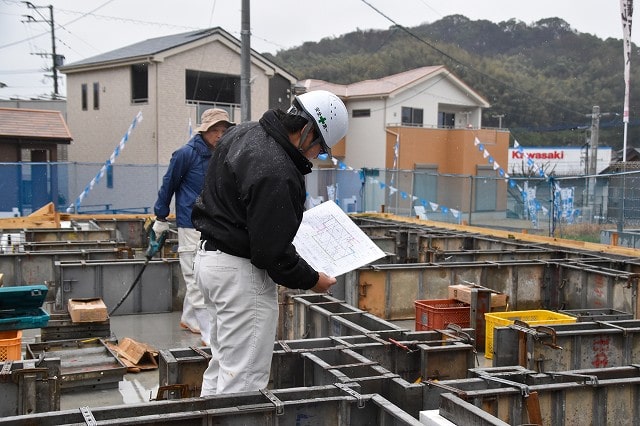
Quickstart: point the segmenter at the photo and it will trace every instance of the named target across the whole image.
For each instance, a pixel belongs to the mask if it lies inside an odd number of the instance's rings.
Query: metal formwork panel
[[[0,363],[0,417],[13,416],[35,413],[40,413],[60,410],[60,359],[54,358],[45,358],[40,360],[7,361]]]
[[[395,257],[396,243],[395,238],[387,236],[370,236],[370,239],[384,252],[389,255],[394,255]]]
[[[56,262],[56,309],[61,310],[66,310],[68,300],[72,298],[88,298],[97,297],[101,298],[109,309],[115,306],[130,287],[144,266],[145,261],[134,259],[109,262]],[[149,261],[136,286],[119,308],[113,315],[119,315],[135,313],[147,313],[168,312],[172,311],[172,296],[174,289],[177,285],[176,281],[178,274],[174,270],[179,270],[179,259],[162,259]]]
[[[26,252],[43,251],[58,251],[62,250],[69,251],[111,249],[118,249],[123,250],[129,248],[124,241],[90,241],[55,241],[33,242],[26,242],[21,244]]]
[[[199,397],[201,392],[203,374],[207,367],[211,356],[211,349],[208,347],[200,348],[181,348],[164,350],[160,350],[158,358],[159,386],[181,385],[186,386],[187,397]]]
[[[25,241],[36,242],[61,241],[112,241],[116,240],[116,234],[114,230],[104,229],[91,229],[85,230],[81,229],[61,228],[46,229],[42,228],[40,229],[29,229],[24,231],[25,237]]]
[[[439,343],[425,343],[417,345],[420,352],[421,380],[446,380],[467,377],[467,371],[474,366],[477,360],[474,345],[455,341],[446,341]]]
[[[0,254],[0,269],[4,276],[4,282],[11,285],[22,285],[37,284],[47,282],[52,282],[56,279],[55,262],[60,261],[85,261],[92,260],[97,261],[116,260],[122,257],[122,251],[114,248],[110,249],[75,250],[40,251]]]
[[[604,306],[604,303],[610,303],[609,307],[631,312],[635,312],[637,280],[632,273],[610,269],[590,267],[570,262],[564,265],[563,261],[523,260],[517,261],[468,262],[432,264],[376,265],[358,269],[351,279],[345,280],[345,301],[386,320],[398,320],[415,318],[414,301],[447,298],[449,285],[472,282],[508,295],[511,310],[544,309],[558,309],[562,306],[573,309],[586,309]],[[580,306],[564,306],[569,301]]]
[[[447,419],[457,424],[469,424],[471,416],[482,419],[482,423],[471,424],[529,424],[533,413],[538,412],[540,419],[539,424],[552,425],[560,424],[583,425],[637,425],[640,421],[640,373],[637,366],[627,367],[567,371],[544,374],[523,370],[510,373],[494,374],[489,368],[485,371],[476,371],[478,378],[443,381],[429,384],[425,392],[425,410],[441,407],[440,414]],[[444,394],[451,394],[468,403],[464,406],[458,403],[456,408],[447,402]]]
[[[344,334],[339,333],[332,329],[332,323],[331,319],[335,316],[340,316],[351,317],[352,314],[361,314],[365,312],[345,303],[339,302],[326,302],[324,303],[314,304],[310,305],[307,314],[307,318],[305,332],[309,337],[320,337],[339,336]]]
[[[115,231],[115,236],[118,241],[124,241],[129,247],[136,248],[145,248],[148,244],[147,237],[147,233],[144,228],[145,219],[141,218],[126,219],[120,218],[115,218],[111,219],[91,219],[101,228]]]
[[[105,343],[99,339],[74,340],[67,340],[27,344],[26,353],[28,359],[37,359],[41,357],[60,358],[60,386],[62,390],[85,388],[98,389],[117,387],[126,372],[127,368],[115,353],[109,349]]]
[[[119,406],[76,409],[32,415],[0,418],[0,425],[24,426],[36,424],[40,426],[54,426],[72,424],[96,424],[177,425],[181,426],[219,424],[230,425],[259,425],[276,424],[285,426],[290,425],[311,424],[319,426],[352,425],[368,425],[421,426],[417,419],[380,395],[367,395],[360,393],[357,384],[341,386],[336,385],[220,395],[202,398],[190,398],[181,400],[153,401],[148,403]]]
[[[357,383],[364,393],[376,393],[385,397],[405,411],[416,417],[421,409],[422,385],[410,383],[376,363],[371,361],[350,349],[313,352],[300,353],[304,363],[304,381],[307,386],[313,386],[337,383],[344,384]]]
[[[311,330],[312,326],[312,317],[318,317],[322,315],[318,312],[315,313],[311,312],[311,306],[332,305],[343,303],[343,301],[326,294],[306,293],[301,294],[288,294],[285,296],[287,300],[286,305],[290,308],[291,324],[292,324],[291,331],[285,336],[287,340],[293,340],[305,338],[326,337],[328,335],[321,335],[317,330]],[[347,304],[342,311],[361,311]]]
[[[616,367],[640,363],[640,321],[628,320],[626,321],[601,322],[549,325],[540,328],[534,327],[528,328],[515,325],[507,327],[497,327],[494,332],[494,355],[493,366],[519,365],[540,372],[561,371],[579,369]]]
[[[100,338],[107,338],[111,337],[110,319],[102,322],[90,322],[76,323],[72,322],[69,313],[51,313],[49,320],[46,326],[41,328],[41,342],[61,340]]]
[[[425,258],[431,263],[478,262],[501,261],[528,260],[549,260],[554,259],[554,253],[548,250],[540,249],[520,249],[516,250],[503,251],[493,250],[461,250],[447,251],[427,252]]]
[[[329,327],[329,335],[334,336],[348,336],[375,333],[381,335],[387,332],[395,332],[403,330],[403,328],[392,323],[379,318],[367,312],[355,312],[355,313],[339,315],[333,315],[329,317],[330,324]],[[315,336],[318,337],[327,337],[325,336]]]

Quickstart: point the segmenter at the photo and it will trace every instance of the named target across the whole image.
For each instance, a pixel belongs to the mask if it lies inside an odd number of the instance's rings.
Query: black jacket
[[[275,112],[270,110],[257,122],[243,123],[229,129],[216,145],[207,173],[202,193],[195,203],[192,214],[192,222],[202,235],[202,239],[212,241],[218,249],[229,254],[250,259],[252,264],[266,271],[275,282],[289,288],[311,289],[318,281],[318,273],[303,259],[299,256],[292,242],[302,220],[306,195],[304,175],[310,172],[312,165],[290,142],[286,131],[277,118]]]

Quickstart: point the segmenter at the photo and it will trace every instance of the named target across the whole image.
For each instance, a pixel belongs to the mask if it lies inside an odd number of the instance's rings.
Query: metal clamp
[[[288,344],[283,340],[279,340],[278,343],[286,353],[291,353],[292,351],[292,350]]]
[[[364,408],[365,404],[365,401],[361,394],[355,391],[352,387],[347,385],[343,383],[334,383],[334,386],[353,397],[358,401],[357,403],[357,407],[360,408]]]
[[[156,401],[165,400],[170,399],[166,396],[174,394],[173,395],[178,394],[180,399],[189,397],[189,386],[186,384],[173,384],[171,385],[159,386],[156,396]]]
[[[514,387],[519,389],[521,393],[524,397],[528,397],[531,394],[529,386],[521,383],[492,376],[485,373],[483,373],[478,376],[482,379],[486,381],[492,381]]]
[[[2,367],[0,370],[0,381],[7,381],[10,376],[11,378],[11,370],[13,362],[10,360],[4,362]]]
[[[278,398],[269,390],[265,388],[260,390],[261,393],[270,400],[270,401],[275,407],[275,411],[277,416],[280,416],[284,414],[284,403]]]
[[[454,387],[440,383],[439,381],[429,379],[423,382],[427,385],[431,387],[431,386],[439,388],[447,391],[456,395],[461,398],[465,399],[467,394],[466,391],[464,391]]]
[[[89,426],[97,426],[97,423],[98,424],[89,407],[85,406],[84,407],[80,407],[79,409],[84,419],[85,423]]]
[[[388,338],[389,342],[390,342],[396,346],[404,350],[408,353],[412,353],[420,350],[417,348],[412,349],[408,346],[394,339],[390,338]],[[411,341],[413,342],[408,342],[408,344],[415,346],[417,345],[417,341]]]
[[[596,375],[587,375],[579,374],[564,372],[552,372],[547,374],[549,374],[553,377],[557,376],[570,377],[575,378],[584,379],[583,383],[587,385],[598,386],[600,381]]]
[[[190,346],[189,348],[204,358],[208,360],[212,358],[212,356],[201,349],[197,347],[193,346]]]
[[[563,347],[556,344],[556,339],[557,337],[556,330],[550,327],[546,326],[536,326],[535,329],[538,333],[552,337],[551,338],[551,343],[540,340],[541,335],[535,335],[534,338],[541,341],[542,344],[555,349],[564,350]]]
[[[462,338],[464,342],[470,344],[474,344],[474,340],[471,335],[463,331],[461,326],[457,324],[451,323],[447,325],[446,330],[437,330],[441,333],[449,337],[458,338]],[[448,333],[448,331],[452,331],[454,333]]]

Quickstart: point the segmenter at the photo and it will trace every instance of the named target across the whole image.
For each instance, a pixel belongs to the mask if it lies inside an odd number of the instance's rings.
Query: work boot
[[[196,334],[200,334],[200,329],[198,320],[195,315],[195,309],[185,301],[182,312],[180,324],[181,328],[188,330],[192,333]]]
[[[190,332],[195,334],[199,334],[201,333],[197,326],[180,321],[180,327],[183,329],[190,331]]]
[[[194,313],[198,323],[202,340],[203,345],[210,346],[211,322],[211,316],[206,308],[200,308],[202,309],[195,308]]]

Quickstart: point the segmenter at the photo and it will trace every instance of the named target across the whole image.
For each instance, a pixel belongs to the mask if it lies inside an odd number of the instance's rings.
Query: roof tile
[[[5,108],[0,108],[0,138],[41,139],[53,139],[69,141],[73,139],[60,111]]]

